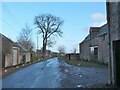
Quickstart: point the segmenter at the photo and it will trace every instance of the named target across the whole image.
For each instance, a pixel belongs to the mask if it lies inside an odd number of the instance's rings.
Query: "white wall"
[[[26,62],[30,62],[31,57],[30,59],[30,53],[26,53]]]
[[[13,49],[13,65],[17,65],[17,59],[18,55],[17,54],[17,50],[15,49]]]
[[[5,67],[11,66],[11,57],[10,59],[11,55],[10,54],[6,54],[5,57]]]

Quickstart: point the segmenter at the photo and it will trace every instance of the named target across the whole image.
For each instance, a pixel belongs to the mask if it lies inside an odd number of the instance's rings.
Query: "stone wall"
[[[110,35],[111,39],[110,37],[111,41],[120,39],[118,33],[119,29],[118,28],[118,15],[119,17],[118,10],[118,3],[114,2],[110,3]]]
[[[108,39],[106,34],[105,36],[97,37],[96,38],[91,40],[91,46],[97,45],[98,47],[98,61],[107,63],[108,61]]]
[[[115,74],[115,67],[116,67],[115,63],[114,50],[114,46],[113,45],[115,41],[120,40],[120,1],[119,3],[115,2],[110,2],[108,7],[107,5],[108,14],[109,18],[108,16],[108,20],[110,27],[109,25],[110,30],[109,35],[110,39],[109,37],[110,43],[109,41],[110,51],[110,60],[109,58],[111,66],[110,67],[110,71],[111,73],[110,74],[112,73],[112,76],[110,75],[110,77],[112,81],[110,82],[115,83],[115,77],[116,79]]]
[[[66,54],[67,61],[68,60],[79,60],[79,54],[75,53],[68,53],[70,54]]]
[[[118,26],[119,24],[118,29],[119,29],[118,32],[119,40],[120,38],[120,1],[118,4],[119,11],[118,9]]]
[[[10,61],[9,66],[13,65],[12,64],[12,48],[13,42],[10,40],[6,39],[6,37],[2,36],[2,68],[5,68],[6,64],[5,66],[5,61],[6,55],[9,56],[7,55],[11,56],[9,58],[9,63]]]
[[[90,47],[89,49],[90,45],[90,40],[86,40],[88,41],[85,41],[79,44],[80,52],[80,59],[86,60],[90,60]]]

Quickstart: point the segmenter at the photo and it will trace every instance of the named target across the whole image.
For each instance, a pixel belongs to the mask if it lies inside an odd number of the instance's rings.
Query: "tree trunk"
[[[46,55],[46,42],[47,41],[43,40],[43,59],[45,59]]]

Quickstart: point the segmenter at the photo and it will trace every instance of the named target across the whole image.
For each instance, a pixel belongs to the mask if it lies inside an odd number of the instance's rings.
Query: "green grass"
[[[80,60],[68,60],[64,58],[60,58],[60,59],[65,61],[66,63],[76,66],[91,67],[107,67],[107,65],[100,64],[93,62]]]

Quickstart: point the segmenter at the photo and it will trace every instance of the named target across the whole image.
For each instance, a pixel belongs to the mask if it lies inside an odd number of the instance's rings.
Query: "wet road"
[[[84,87],[88,87],[94,84],[102,84],[107,83],[107,73],[108,75],[107,69],[93,68],[78,67],[66,64],[65,62],[60,60],[57,58],[53,58],[36,64],[34,64],[18,71],[4,78],[2,81],[3,88],[62,88],[66,87],[67,88]]]

